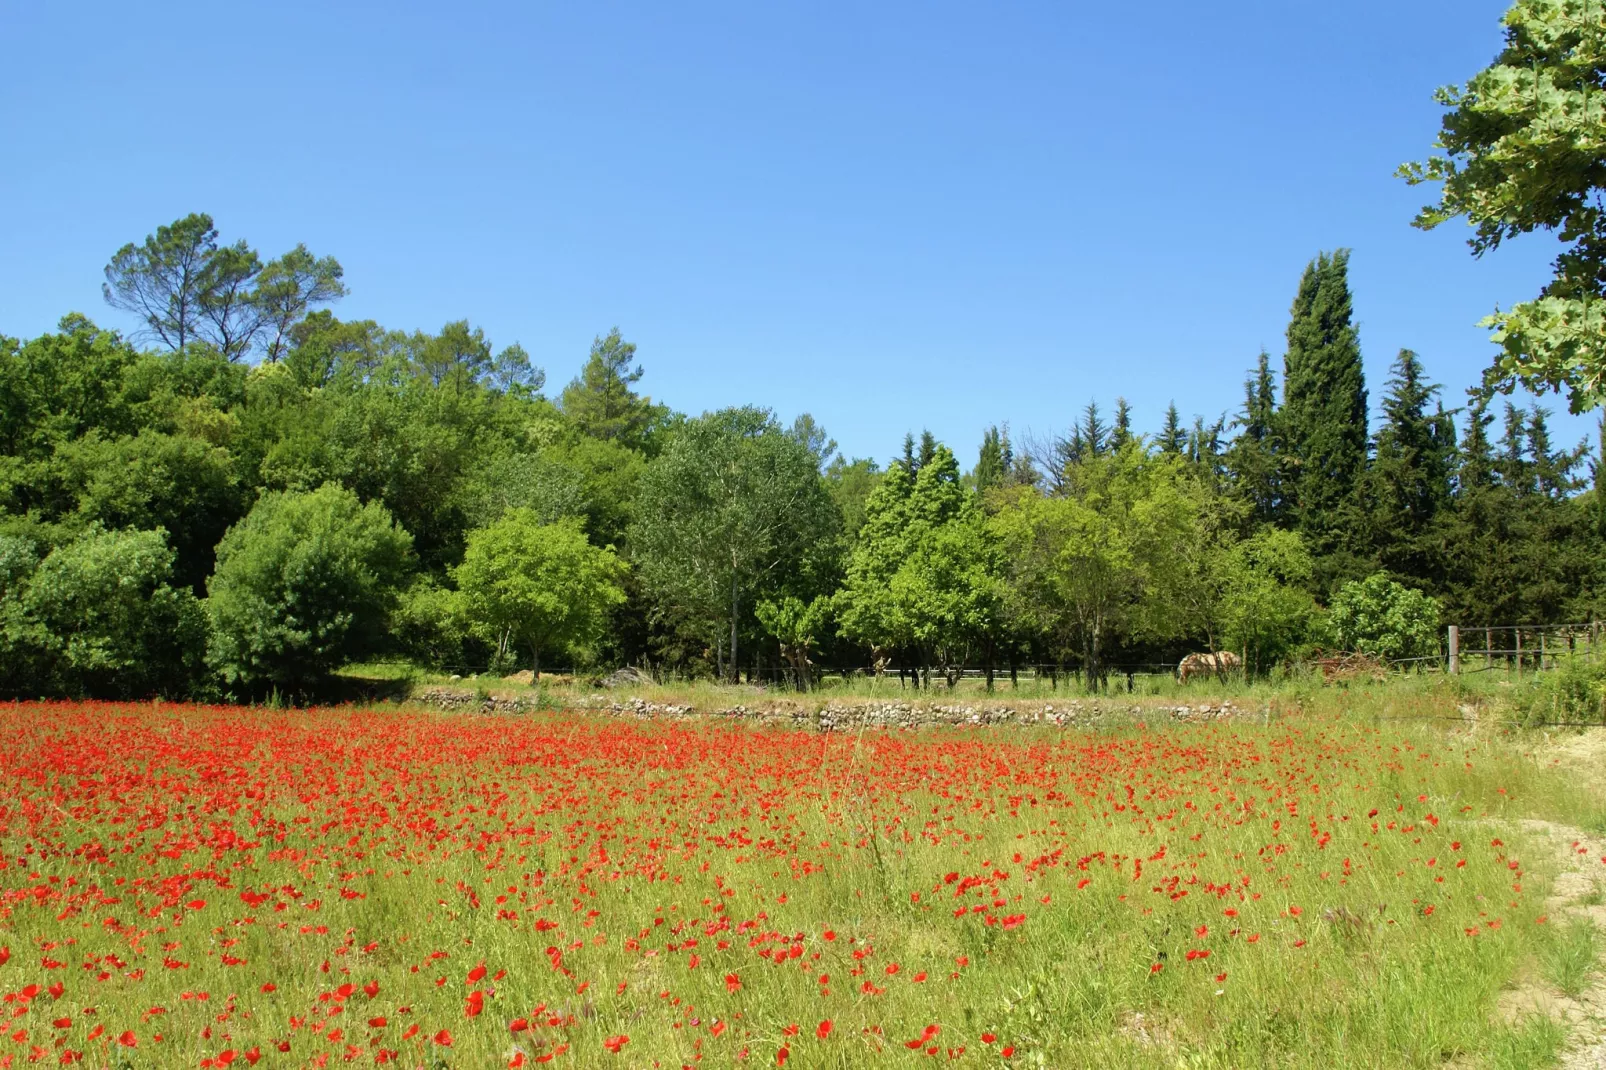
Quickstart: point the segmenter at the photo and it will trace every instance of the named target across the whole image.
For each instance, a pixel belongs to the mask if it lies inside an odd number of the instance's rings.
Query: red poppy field
[[[1552,938],[1542,910],[1550,875],[1511,819],[1553,810],[1568,789],[1509,744],[1337,720],[1083,732],[1013,729],[837,735],[712,723],[625,721],[562,715],[510,719],[376,711],[310,711],[102,704],[0,706],[0,1065],[180,1066],[854,1066],[953,1063],[970,1066],[1541,1065],[1561,1041],[1556,1026],[1494,1014],[1498,993]]]

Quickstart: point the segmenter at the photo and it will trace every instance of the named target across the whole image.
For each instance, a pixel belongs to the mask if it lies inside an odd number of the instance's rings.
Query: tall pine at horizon
[[[1283,381],[1284,399],[1278,422],[1287,468],[1283,489],[1291,504],[1291,518],[1318,558],[1328,563],[1323,585],[1351,577],[1356,570],[1348,532],[1355,530],[1356,490],[1368,463],[1367,394],[1347,272],[1349,249],[1321,254],[1306,267],[1291,310]]]

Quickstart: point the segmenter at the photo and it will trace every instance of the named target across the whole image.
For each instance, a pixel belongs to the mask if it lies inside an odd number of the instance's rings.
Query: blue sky
[[[1348,0],[1344,3],[972,3],[196,4],[33,4],[0,0],[7,75],[0,82],[0,333],[33,336],[71,309],[129,328],[99,297],[100,268],[114,249],[191,210],[211,212],[223,233],[273,256],[299,241],[342,260],[352,292],[336,314],[428,330],[466,316],[500,345],[520,340],[557,387],[576,373],[592,337],[616,324],[638,345],[650,394],[688,412],[747,402],[817,417],[850,454],[891,457],[906,430],[928,427],[971,463],[984,426],[1008,421],[1017,432],[1063,429],[1090,399],[1129,398],[1141,429],[1154,429],[1171,399],[1189,416],[1237,410],[1244,376],[1262,345],[1280,358],[1288,308],[1303,264],[1318,251],[1347,245],[1374,408],[1395,351],[1414,347],[1455,404],[1491,351],[1478,319],[1542,286],[1555,241],[1534,235],[1475,262],[1458,224],[1424,235],[1407,224],[1427,194],[1390,177],[1398,162],[1425,155],[1439,121],[1432,88],[1468,77],[1497,53],[1503,0]],[[1593,429],[1550,398],[1564,441]]]

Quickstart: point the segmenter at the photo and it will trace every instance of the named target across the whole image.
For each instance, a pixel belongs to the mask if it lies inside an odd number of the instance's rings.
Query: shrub
[[[1,569],[15,578],[7,582],[8,628],[32,666],[31,690],[129,699],[158,693],[178,698],[194,693],[205,673],[206,621],[198,602],[187,588],[172,587],[174,554],[161,531],[108,532],[97,528],[49,553],[24,580],[17,574],[15,553]]]
[[[1527,723],[1582,722],[1606,723],[1606,664],[1581,657],[1570,657],[1553,671],[1536,674],[1527,713]]]
[[[1432,656],[1439,651],[1439,605],[1430,596],[1396,582],[1383,573],[1376,573],[1366,579],[1345,584],[1333,601],[1329,622],[1338,643],[1344,649],[1387,660]]]
[[[362,504],[353,492],[332,483],[315,491],[268,493],[221,541],[206,603],[214,627],[208,655],[227,683],[254,693],[273,687],[297,696],[317,687],[341,664],[379,649],[399,589],[411,565],[411,538],[379,503]]]

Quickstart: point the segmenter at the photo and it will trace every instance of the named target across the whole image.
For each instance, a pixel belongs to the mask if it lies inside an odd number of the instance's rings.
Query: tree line
[[[131,337],[74,313],[37,339],[0,338],[0,686],[6,693],[121,696],[315,694],[345,662],[394,656],[437,667],[531,668],[636,664],[727,679],[780,663],[805,687],[817,665],[883,666],[927,682],[972,666],[999,673],[1024,664],[1059,664],[1097,688],[1117,665],[1172,662],[1191,649],[1233,649],[1260,675],[1319,645],[1408,658],[1436,650],[1440,624],[1538,623],[1597,616],[1606,592],[1606,506],[1598,452],[1552,443],[1543,408],[1496,407],[1485,394],[1451,409],[1412,351],[1397,354],[1374,429],[1343,250],[1313,259],[1297,285],[1280,369],[1260,353],[1236,414],[1185,424],[1174,404],[1154,432],[1134,428],[1127,404],[1088,404],[1065,435],[1017,444],[1006,426],[988,428],[968,469],[947,444],[912,433],[888,462],[844,457],[816,421],[744,406],[690,417],[644,395],[637,351],[616,329],[596,339],[576,378],[553,392],[521,346],[499,348],[465,320],[411,333],[332,314],[346,287],[338,261],[302,247],[266,262],[246,243],[221,244],[210,218],[195,214],[116,252],[106,267],[106,300],[143,320]]]

